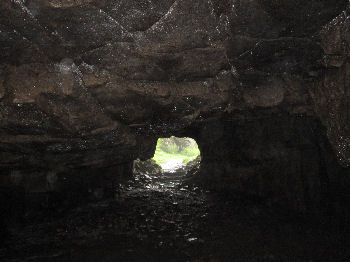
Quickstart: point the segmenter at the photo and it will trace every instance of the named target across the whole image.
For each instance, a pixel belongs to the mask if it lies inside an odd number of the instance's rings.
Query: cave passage
[[[273,262],[350,261],[350,4],[349,0],[92,0],[0,0],[0,262]]]
[[[155,160],[157,164],[161,166],[163,170],[168,172],[170,171],[174,171],[186,165],[197,158],[200,158],[200,151],[196,142],[194,139],[186,137],[180,138],[173,136],[169,138],[159,138],[157,142],[156,150],[154,155],[153,160]]]

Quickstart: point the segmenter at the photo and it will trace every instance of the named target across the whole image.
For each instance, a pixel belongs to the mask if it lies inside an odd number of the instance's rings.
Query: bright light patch
[[[157,142],[157,147],[153,159],[165,170],[174,170],[181,167],[190,161],[194,159],[200,155],[200,152],[197,144],[195,140],[187,137],[181,138],[175,137],[173,136],[169,138],[159,138]]]

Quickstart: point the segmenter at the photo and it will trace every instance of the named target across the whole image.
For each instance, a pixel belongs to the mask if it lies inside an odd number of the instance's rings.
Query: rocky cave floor
[[[10,229],[11,237],[1,246],[0,261],[114,261],[300,261],[350,261],[349,230],[329,219],[321,219],[317,222],[312,219],[298,218],[254,199],[236,196],[223,192],[211,192],[184,182],[187,175],[183,172],[167,173],[160,176],[136,175],[135,179],[126,185],[119,187],[119,192],[113,199],[105,200],[67,210],[59,209],[48,211],[26,221],[25,225]]]

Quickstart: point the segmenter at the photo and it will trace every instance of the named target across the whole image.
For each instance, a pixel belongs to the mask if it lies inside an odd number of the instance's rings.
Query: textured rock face
[[[319,122],[310,117],[291,116],[284,114],[278,114],[268,111],[265,118],[251,119],[244,118],[238,119],[227,117],[203,125],[200,132],[195,135],[202,153],[201,172],[202,182],[217,190],[223,190],[229,188],[231,191],[266,198],[270,201],[278,203],[284,206],[288,203],[289,208],[305,212],[315,211],[326,207],[329,203],[331,194],[335,187],[339,190],[339,182],[341,178],[340,168],[335,165],[335,160],[331,149],[325,135],[325,130],[321,127]]]
[[[252,134],[260,142],[256,146],[270,148],[274,153],[271,162],[286,163],[285,168],[289,168],[289,160],[299,164],[300,158],[296,156],[303,146],[302,137],[313,137],[311,130],[298,134],[304,124],[285,124],[279,120],[291,123],[298,117],[305,124],[310,120],[323,123],[315,129],[326,127],[326,132],[317,131],[324,138],[314,141],[327,141],[326,133],[340,163],[345,167],[350,164],[349,74],[350,26],[346,0],[279,1],[265,0],[240,1],[236,0],[163,0],[159,1],[89,0],[2,0],[0,5],[0,166],[4,177],[9,177],[12,171],[65,173],[88,168],[104,168],[121,165],[126,174],[131,174],[130,162],[136,158],[147,159],[153,155],[156,137],[177,134],[197,136],[210,130],[207,139],[220,136],[222,146],[240,144],[234,152],[234,157],[222,157],[227,162],[211,161],[208,165],[228,166],[226,173],[237,173],[237,167],[246,175],[259,172],[255,167],[239,167],[246,150],[244,141],[249,140],[249,130],[263,130],[267,122],[280,127],[276,133],[262,135]],[[246,156],[247,166],[255,158],[264,159],[264,149],[254,149]],[[230,128],[221,128],[234,119],[240,123],[238,137],[232,136]],[[208,159],[215,159],[219,152],[203,149]],[[318,142],[312,142],[307,152],[319,152]],[[309,162],[318,170],[320,166],[317,157]],[[211,143],[201,140],[204,148]],[[215,125],[206,127],[214,119]],[[282,139],[280,133],[287,133]],[[205,154],[202,163],[206,161]]]

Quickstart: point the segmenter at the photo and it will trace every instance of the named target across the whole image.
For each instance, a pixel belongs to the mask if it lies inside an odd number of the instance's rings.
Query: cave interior
[[[216,261],[348,261],[350,257],[350,205],[350,3],[346,0],[169,0],[0,0],[0,260],[5,261]],[[201,156],[172,171],[162,169],[154,160],[158,138],[193,138],[198,145]]]

